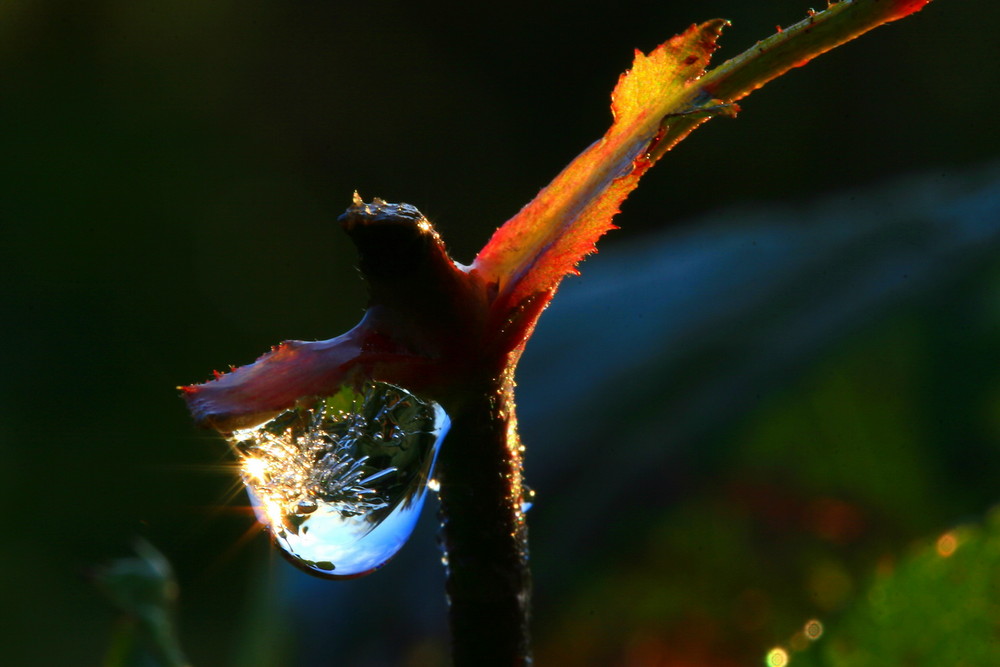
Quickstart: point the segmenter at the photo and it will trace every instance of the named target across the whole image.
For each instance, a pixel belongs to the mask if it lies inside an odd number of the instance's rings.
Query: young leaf
[[[594,251],[596,240],[613,226],[611,220],[623,200],[637,186],[639,178],[653,163],[647,155],[663,132],[663,123],[671,114],[691,112],[712,106],[712,100],[699,94],[696,81],[703,73],[726,21],[716,20],[689,28],[646,55],[636,51],[632,70],[622,75],[612,94],[613,125],[604,136],[577,158],[513,218],[498,230],[478,255],[472,267],[488,281],[497,281],[499,289],[496,306],[500,311],[513,308],[532,295],[555,288],[564,275],[573,271],[582,257]]]
[[[547,303],[564,275],[575,272],[578,261],[594,250],[597,239],[614,226],[611,219],[647,169],[696,127],[718,113],[736,114],[735,102],[789,70],[876,27],[922,9],[931,0],[847,0],[831,3],[826,11],[810,13],[805,20],[774,35],[708,73],[703,73],[725,21],[717,20],[694,26],[655,49],[647,56],[637,51],[632,70],[622,76],[612,95],[614,123],[605,136],[582,153],[530,203],[494,233],[472,266],[486,280],[499,286],[494,311],[503,317],[537,294]]]

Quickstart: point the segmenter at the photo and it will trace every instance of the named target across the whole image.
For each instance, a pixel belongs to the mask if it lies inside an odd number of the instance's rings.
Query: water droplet
[[[370,383],[358,390],[346,387],[333,396],[300,400],[299,404],[260,426],[232,433],[228,440],[240,459],[241,473],[258,520],[267,526],[276,544],[298,565],[312,573],[339,579],[363,575],[381,567],[400,549],[410,535],[422,509],[438,450],[451,422],[437,403],[423,401],[401,388],[383,383]]]
[[[318,508],[318,504],[313,498],[306,498],[299,501],[296,506],[295,510],[297,514],[308,514],[313,512]]]
[[[536,495],[535,490],[524,484],[523,489],[522,502],[521,507],[522,513],[526,513],[533,507]]]

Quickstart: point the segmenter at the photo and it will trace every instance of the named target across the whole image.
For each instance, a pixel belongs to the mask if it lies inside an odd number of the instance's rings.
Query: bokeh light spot
[[[768,652],[766,658],[766,663],[767,667],[784,667],[789,664],[789,654],[783,647],[775,647]]]
[[[956,551],[958,544],[957,539],[953,532],[943,534],[937,541],[936,546],[937,553],[943,558],[950,557]]]

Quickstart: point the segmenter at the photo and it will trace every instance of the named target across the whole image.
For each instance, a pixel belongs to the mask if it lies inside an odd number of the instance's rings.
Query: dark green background
[[[435,664],[442,652],[443,608],[431,520],[399,561],[371,579],[344,584],[312,583],[272,558],[263,537],[239,543],[252,522],[238,500],[225,504],[234,483],[221,442],[192,426],[173,387],[206,379],[212,369],[249,362],[279,340],[330,338],[353,325],[365,305],[351,247],[334,222],[353,192],[413,203],[436,222],[457,260],[469,262],[488,235],[607,127],[609,92],[636,47],[646,50],[697,20],[731,18],[719,62],[804,15],[803,2],[499,3],[488,6],[391,2],[7,2],[0,4],[0,216],[3,334],[2,463],[6,534],[1,548],[4,664],[95,665],[105,650],[115,613],[83,576],[91,567],[127,552],[133,536],[144,535],[173,561],[182,591],[180,632],[195,665],[299,664],[312,665],[327,651],[333,664]],[[815,554],[779,550],[764,570],[739,568],[754,541],[737,509],[770,494],[731,487],[773,459],[802,487],[776,505],[795,507],[830,496],[865,515],[869,539],[830,566],[857,573],[855,593],[880,557],[963,519],[978,520],[996,498],[998,417],[996,271],[979,261],[969,271],[959,255],[946,289],[891,317],[880,307],[817,339],[814,348],[750,394],[753,401],[703,418],[714,427],[689,430],[681,450],[712,452],[694,463],[688,486],[669,476],[637,480],[643,490],[630,510],[593,520],[559,498],[600,497],[602,453],[573,464],[575,441],[559,441],[557,418],[626,423],[629,413],[549,413],[538,407],[558,385],[528,384],[545,360],[524,359],[527,447],[552,452],[533,511],[540,654],[552,661],[572,645],[581,664],[654,664],[659,639],[674,633],[735,661],[756,660],[809,616],[840,608],[813,608],[790,573]],[[918,172],[956,181],[1000,155],[995,125],[998,79],[996,5],[938,0],[923,12],[831,53],[747,99],[738,120],[716,120],[668,155],[624,208],[607,248],[669,228],[681,231],[715,211],[756,203],[787,218],[804,202]],[[839,425],[860,404],[887,434],[916,429],[876,465],[902,456],[914,466],[885,485],[881,510],[829,487],[782,458],[803,431],[826,428],[795,400],[806,401]],[[777,591],[765,624],[747,629],[710,604],[692,613],[692,600],[721,600],[770,587]],[[712,590],[713,573],[695,577],[667,544],[690,540],[694,563],[709,543],[730,586]],[[269,657],[291,619],[308,634],[301,663]],[[577,376],[569,362],[557,381],[614,395],[628,379]],[[682,378],[710,376],[731,361],[708,350],[688,358]],[[808,531],[794,522],[778,526],[778,546]],[[673,375],[659,378],[649,391],[684,394]],[[665,591],[633,620],[639,591]],[[955,463],[945,475],[939,454],[956,441]],[[546,541],[558,539],[569,559],[547,558]],[[868,475],[865,460],[845,455],[840,465]],[[877,407],[887,396],[901,404],[893,420]],[[623,368],[643,364],[616,347]],[[709,311],[714,304],[694,300],[688,312]],[[605,454],[630,451],[612,437]],[[961,318],[947,308],[970,298]],[[931,454],[908,456],[913,441]],[[560,337],[554,310],[549,339]]]

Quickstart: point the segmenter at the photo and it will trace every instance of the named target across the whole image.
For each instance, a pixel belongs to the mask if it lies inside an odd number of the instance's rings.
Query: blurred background
[[[446,4],[302,2],[4,1],[0,11],[0,245],[3,255],[2,447],[7,534],[0,549],[4,665],[104,665],[120,615],[91,579],[96,567],[131,553],[137,536],[155,545],[172,565],[180,591],[176,631],[192,665],[447,665],[447,634],[433,507],[400,557],[369,579],[337,583],[311,579],[277,558],[252,522],[220,439],[193,426],[174,388],[251,361],[282,339],[329,339],[356,323],[366,300],[350,244],[334,222],[354,192],[412,203],[436,222],[457,261],[469,262],[491,233],[609,125],[608,94],[637,47],[647,51],[696,20],[730,18],[717,63],[806,14],[799,0],[670,2]],[[519,402],[535,504],[529,515],[536,591],[535,634],[540,665],[687,665],[806,664],[1000,664],[1000,529],[990,514],[1000,477],[1000,138],[994,120],[1000,71],[996,5],[939,0],[917,15],[880,29],[781,79],[744,101],[738,120],[715,120],[669,154],[624,206],[615,231],[555,300],[521,364]]]

